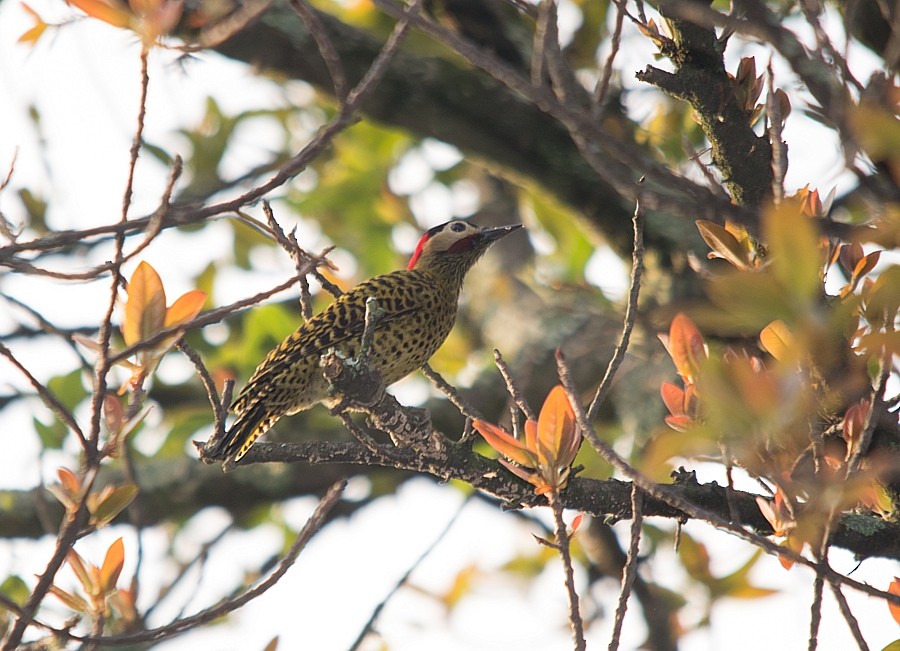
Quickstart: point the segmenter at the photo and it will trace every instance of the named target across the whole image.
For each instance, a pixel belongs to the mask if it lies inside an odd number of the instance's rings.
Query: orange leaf
[[[583,513],[578,513],[573,519],[570,525],[569,530],[570,535],[575,533],[578,529],[583,521],[584,515]]]
[[[124,408],[120,400],[114,394],[105,394],[103,401],[103,408],[104,418],[107,430],[113,436],[117,435],[121,430],[124,423],[125,413]]]
[[[124,545],[121,537],[113,542],[108,549],[104,559],[103,564],[100,570],[100,584],[101,594],[108,594],[114,590],[124,563]]]
[[[522,443],[501,428],[480,419],[473,420],[473,426],[482,436],[489,445],[506,457],[523,466],[533,468],[537,466],[537,459]]]
[[[78,8],[89,16],[100,20],[116,27],[128,27],[131,21],[131,14],[123,9],[112,5],[101,0],[67,0],[68,3]]]
[[[537,432],[538,450],[531,450],[537,453],[539,458],[546,457],[545,463],[549,465],[568,466],[573,459],[564,457],[575,457],[572,452],[573,440],[576,436],[575,415],[564,388],[560,385],[556,385],[551,390],[544,403],[538,418]]]
[[[697,378],[702,363],[706,358],[705,345],[701,334],[692,321],[684,313],[679,313],[673,318],[670,328],[668,343],[668,349],[677,370],[686,382],[694,383]]]
[[[125,307],[125,315],[121,329],[126,344],[131,346],[154,335],[163,329],[166,316],[166,301],[165,292],[159,276],[152,266],[145,262],[141,262],[129,282],[127,301]]]
[[[896,596],[900,596],[900,578],[895,577],[887,589],[889,593]],[[900,605],[888,601],[888,606],[892,616],[898,624],[900,622]]]
[[[192,290],[179,297],[166,311],[164,322],[164,327],[169,328],[189,321],[196,317],[204,305],[207,295],[205,292],[198,290]]]
[[[667,382],[662,384],[661,389],[661,396],[664,403],[671,415],[681,415],[685,413],[685,392],[679,387],[672,383]]]
[[[869,413],[870,403],[868,400],[861,400],[852,405],[846,410],[843,421],[843,428],[842,435],[847,443],[847,458],[849,459],[862,437],[865,421]]]
[[[61,485],[68,494],[73,495],[77,495],[81,489],[80,481],[74,473],[65,467],[61,467],[56,471]]]

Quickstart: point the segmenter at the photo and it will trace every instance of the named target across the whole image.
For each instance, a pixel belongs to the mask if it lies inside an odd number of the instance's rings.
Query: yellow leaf
[[[39,22],[18,37],[17,43],[29,44],[33,45],[37,43],[37,42],[46,30],[47,24]]]
[[[59,599],[70,609],[78,613],[88,613],[89,609],[87,602],[81,597],[70,593],[52,584],[49,588],[49,592]]]
[[[30,15],[34,22],[34,26],[21,35],[17,40],[18,43],[27,43],[34,45],[45,31],[48,26],[37,12],[26,3],[20,1],[20,5],[24,11]]]
[[[80,555],[72,548],[66,555],[66,559],[85,591],[91,594],[95,586],[94,582],[89,571]]]
[[[189,321],[196,317],[204,305],[207,295],[205,292],[198,290],[192,290],[179,297],[166,311],[164,323],[164,328],[169,328]]]
[[[108,549],[104,559],[103,564],[100,570],[100,588],[102,594],[107,594],[115,590],[116,584],[124,563],[124,545],[121,537],[113,542]]]
[[[129,347],[154,335],[163,329],[166,316],[166,300],[164,288],[158,275],[151,265],[142,261],[129,281],[128,294],[123,322],[121,329],[125,342]]]
[[[789,358],[792,349],[794,345],[793,335],[787,325],[782,320],[775,320],[768,324],[760,333],[760,340],[761,346],[775,358],[780,361],[784,361]]]

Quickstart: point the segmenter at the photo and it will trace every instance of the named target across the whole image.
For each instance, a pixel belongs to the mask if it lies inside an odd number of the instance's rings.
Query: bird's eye
[[[450,230],[457,233],[462,232],[467,229],[465,224],[460,222],[456,222],[451,225]]]

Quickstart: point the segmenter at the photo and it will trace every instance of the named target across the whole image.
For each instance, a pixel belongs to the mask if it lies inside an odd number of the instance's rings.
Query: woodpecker
[[[386,387],[425,365],[449,335],[457,314],[458,298],[467,272],[494,242],[520,228],[521,224],[484,229],[464,220],[454,220],[432,228],[421,237],[407,268],[371,278],[343,294],[327,308],[307,321],[268,354],[230,407],[238,416],[223,438],[206,454],[224,459],[226,469],[232,467],[242,459],[256,440],[270,429],[282,416],[296,413],[321,403],[334,408],[340,401],[340,396],[332,395],[319,363],[321,356],[332,348],[347,358],[357,357],[364,327],[367,298],[374,297],[383,313],[376,323],[368,360],[382,375]]]

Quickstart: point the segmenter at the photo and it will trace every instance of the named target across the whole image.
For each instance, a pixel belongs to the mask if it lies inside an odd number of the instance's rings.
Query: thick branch
[[[448,441],[445,451],[430,452],[399,448],[386,448],[382,454],[374,453],[355,442],[320,442],[297,443],[257,443],[242,461],[248,464],[276,461],[328,464],[376,465],[431,475],[443,481],[454,479],[463,481],[498,498],[512,508],[544,505],[544,500],[533,493],[533,487],[513,476],[496,463],[456,443]],[[861,558],[884,557],[900,560],[900,524],[886,522],[876,516],[865,514],[849,514],[842,517],[834,536],[834,545],[851,551]],[[612,520],[631,519],[631,483],[617,480],[599,480],[576,476],[561,496],[565,507]],[[686,500],[728,521],[733,521],[725,488],[715,483],[699,484],[691,473],[680,473],[673,484],[666,486]],[[759,511],[754,494],[734,490],[733,503],[741,524],[764,536],[772,534],[771,526]],[[658,499],[644,495],[643,515],[682,519],[684,514]]]
[[[651,66],[636,75],[639,80],[652,84],[670,96],[687,101],[695,110],[703,130],[710,142],[713,161],[722,174],[725,183],[735,202],[753,208],[758,207],[772,192],[771,145],[767,137],[756,135],[752,129],[746,107],[739,106],[732,82],[725,70],[723,56],[724,46],[716,37],[714,31],[681,19],[672,19],[668,23],[673,33],[673,39],[663,52],[674,64],[676,71],[673,75]],[[660,2],[660,11],[665,15],[672,15],[671,2]]]

